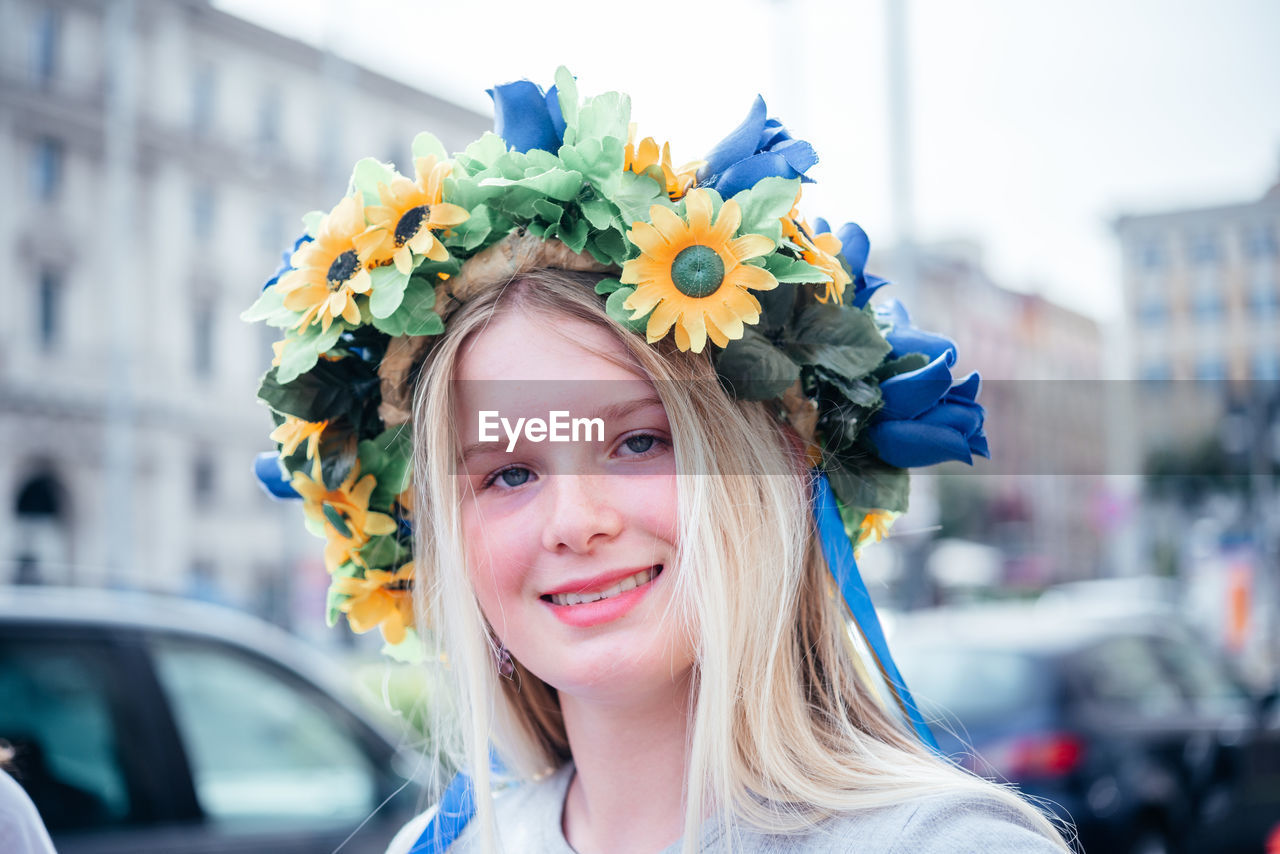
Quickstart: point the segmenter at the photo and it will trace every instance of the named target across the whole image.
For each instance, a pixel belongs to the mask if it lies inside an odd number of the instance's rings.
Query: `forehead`
[[[613,335],[600,327],[572,317],[552,318],[542,313],[517,310],[502,313],[495,317],[463,345],[453,378],[464,383],[479,381],[567,381],[571,380],[626,381],[647,380],[643,372]]]

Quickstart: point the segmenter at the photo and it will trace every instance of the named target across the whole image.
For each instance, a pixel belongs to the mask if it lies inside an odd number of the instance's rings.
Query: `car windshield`
[[[1037,694],[1036,662],[1030,655],[1003,650],[950,647],[901,642],[894,645],[894,652],[904,679],[927,717],[956,719],[970,725],[996,719],[1033,701]]]

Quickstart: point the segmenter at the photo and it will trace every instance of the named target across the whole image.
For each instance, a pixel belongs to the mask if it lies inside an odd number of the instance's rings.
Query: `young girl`
[[[450,160],[431,136],[416,139],[414,180],[372,160],[357,164],[350,193],[328,215],[314,214],[287,266],[247,314],[287,330],[259,395],[275,412],[280,451],[258,467],[277,493],[301,495],[311,528],[327,539],[331,621],[344,612],[356,632],[378,627],[399,654],[412,654],[429,633],[453,691],[431,730],[444,764],[464,769],[434,808],[404,827],[389,852],[883,852],[1066,851],[1054,826],[1013,792],[967,773],[930,750],[931,737],[896,672],[853,562],[847,524],[859,544],[878,537],[905,504],[905,467],[986,453],[975,375],[953,382],[954,345],[913,328],[900,308],[874,312],[866,302],[882,282],[863,273],[868,247],[860,228],[810,228],[794,208],[815,156],[756,103],[746,121],[700,163],[678,169],[651,138],[636,142],[625,95],[579,100],[574,79],[562,68],[549,94],[526,82],[495,88],[498,128]],[[870,646],[869,667],[855,645],[855,635]]]

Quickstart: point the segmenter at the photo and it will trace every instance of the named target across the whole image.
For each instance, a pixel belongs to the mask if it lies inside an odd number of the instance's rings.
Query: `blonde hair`
[[[1048,819],[1012,791],[960,769],[930,752],[877,702],[853,644],[843,604],[834,592],[811,518],[809,476],[801,453],[767,403],[736,401],[721,387],[707,354],[680,353],[667,340],[654,347],[607,316],[591,286],[599,276],[541,269],[483,291],[455,310],[426,360],[414,400],[416,496],[416,603],[421,625],[430,625],[446,654],[456,707],[437,705],[437,747],[446,762],[471,769],[478,793],[490,791],[489,745],[493,745],[512,778],[533,778],[571,758],[555,691],[517,662],[513,678],[501,678],[493,661],[495,642],[466,576],[455,471],[461,443],[454,429],[450,382],[465,342],[501,312],[521,310],[551,317],[572,317],[610,331],[637,368],[652,381],[668,414],[676,456],[679,520],[674,619],[695,638],[694,693],[687,776],[684,851],[695,852],[706,807],[717,808],[726,827],[731,815],[768,832],[799,831],[829,816],[941,794],[966,793],[1002,802],[1053,839],[1061,839]],[[491,799],[479,796],[476,815],[485,851],[497,851]]]

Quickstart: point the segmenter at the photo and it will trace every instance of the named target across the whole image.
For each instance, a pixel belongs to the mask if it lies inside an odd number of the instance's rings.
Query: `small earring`
[[[509,652],[504,645],[499,644],[494,650],[494,657],[497,668],[501,676],[509,678],[515,673],[515,664]]]

